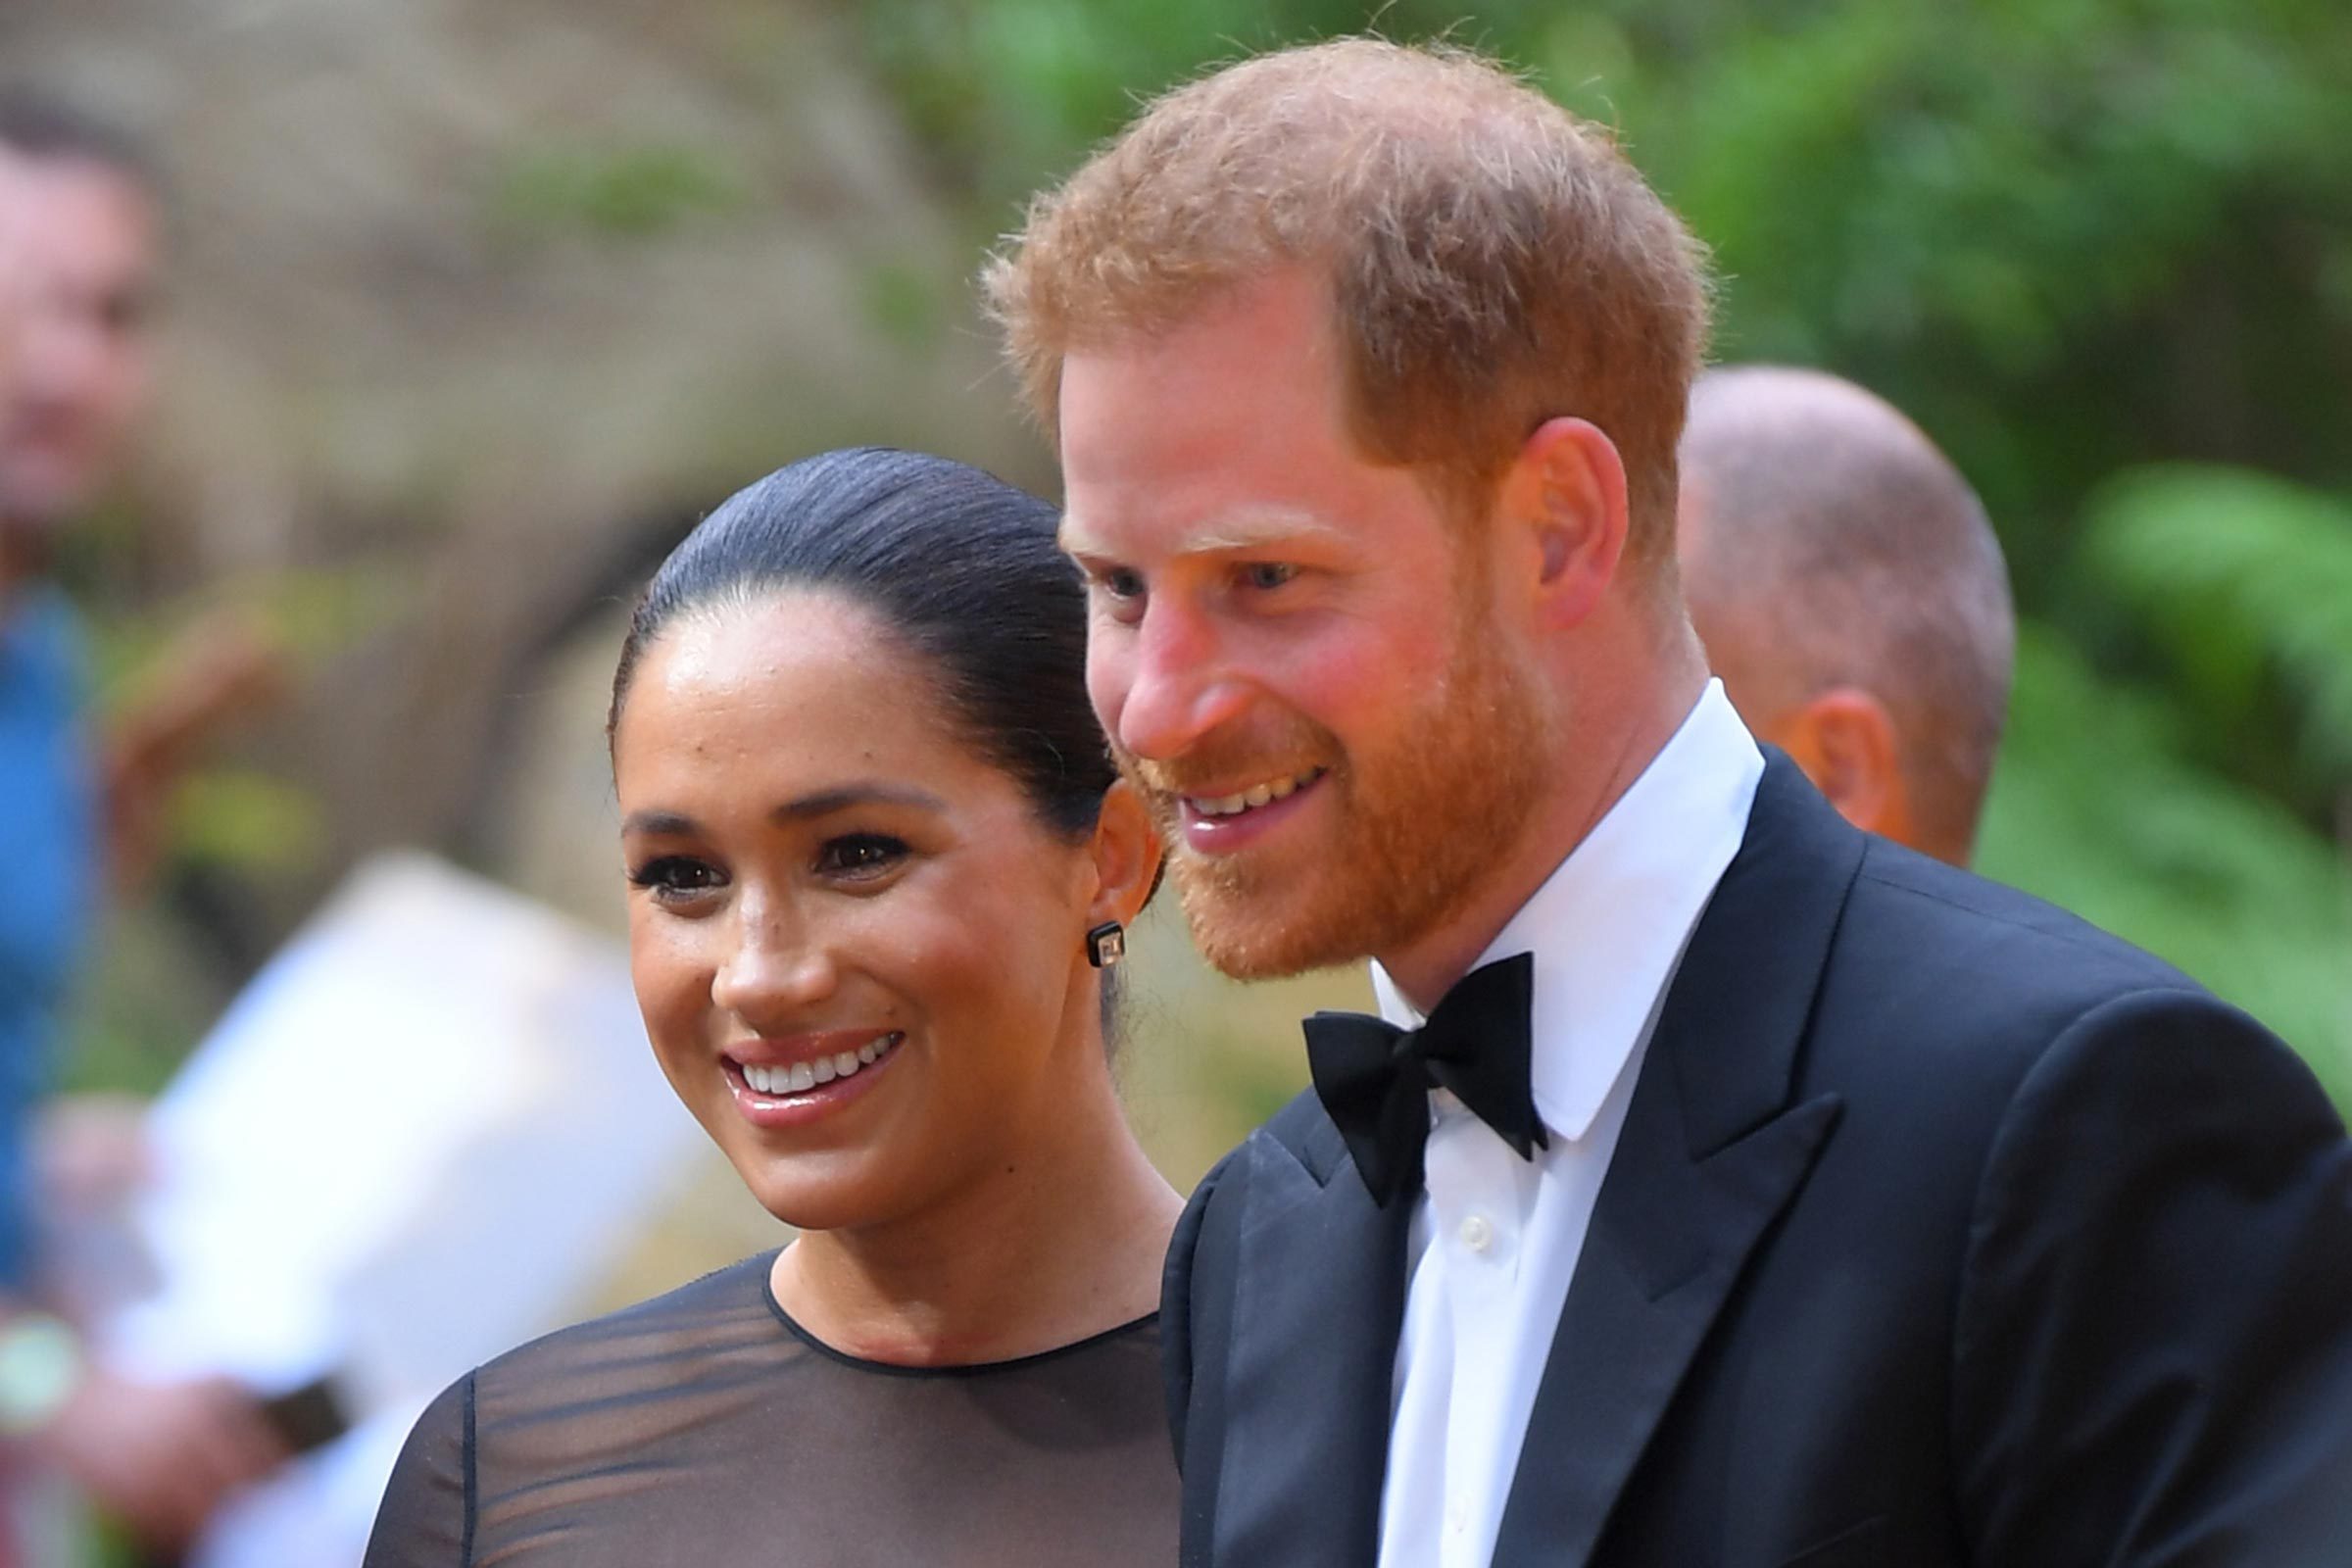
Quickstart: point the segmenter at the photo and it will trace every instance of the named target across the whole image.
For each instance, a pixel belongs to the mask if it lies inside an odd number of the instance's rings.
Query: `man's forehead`
[[[160,219],[151,193],[132,176],[104,163],[79,157],[28,158],[19,155],[14,169],[0,178],[0,200],[8,204],[17,221],[53,240],[55,249],[71,249],[103,239],[109,248],[144,259],[157,241]]]
[[[1059,543],[1066,553],[1080,557],[1123,557],[1146,551],[1156,556],[1176,557],[1232,554],[1307,542],[1333,544],[1348,542],[1351,534],[1343,524],[1302,507],[1270,502],[1238,504],[1191,516],[1170,514],[1131,515],[1112,506],[1087,510],[1065,509],[1059,526]]]

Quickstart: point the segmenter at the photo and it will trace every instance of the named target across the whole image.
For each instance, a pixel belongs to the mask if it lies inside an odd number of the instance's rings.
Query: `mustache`
[[[1175,797],[1227,791],[1237,785],[1306,772],[1319,767],[1338,771],[1343,754],[1336,737],[1324,727],[1298,715],[1287,715],[1278,720],[1257,723],[1247,731],[1212,731],[1175,758],[1142,759],[1113,740],[1110,749],[1117,765],[1135,787],[1156,805],[1168,805]]]

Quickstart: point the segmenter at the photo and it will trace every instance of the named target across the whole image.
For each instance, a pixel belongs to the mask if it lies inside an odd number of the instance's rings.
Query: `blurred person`
[[[799,1239],[652,1301],[533,1343],[461,1379],[421,1416],[387,1487],[367,1568],[443,1568],[463,1560],[621,1568],[656,1562],[943,1563],[981,1568],[1081,1568],[1172,1560],[1177,1488],[1158,1373],[1157,1279],[1179,1202],[1129,1133],[1114,1090],[1105,1037],[1107,970],[1155,880],[1159,851],[1135,792],[1117,779],[1085,695],[1085,599],[1054,544],[1054,509],[975,470],[936,458],[869,449],[821,455],[769,475],[715,511],[662,566],[634,614],[615,676],[610,731],[627,878],[633,978],[654,1052],[671,1084],[760,1202]]]
[[[992,307],[1063,470],[1063,540],[1090,584],[1090,690],[1125,772],[1153,810],[1197,943],[1229,975],[1261,978],[1370,957],[1381,1016],[1321,1013],[1305,1025],[1313,1086],[1204,1178],[1173,1239],[1161,1318],[1183,1480],[1183,1561],[1245,1568],[1731,1565],[2234,1565],[2340,1562],[2352,1530],[2352,1143],[2310,1072],[2278,1040],[2171,968],[2053,908],[1851,827],[1782,754],[1764,755],[1708,672],[1675,572],[1676,453],[1709,311],[1702,251],[1607,135],[1473,53],[1348,39],[1252,58],[1168,93],[1031,211],[986,277]]]
[[[207,631],[202,646],[184,647],[150,701],[99,741],[88,734],[78,617],[48,576],[58,537],[98,497],[145,402],[151,374],[147,323],[157,266],[158,208],[153,177],[135,149],[110,128],[35,98],[6,94],[0,101],[0,243],[14,261],[16,311],[5,378],[0,380],[0,854],[14,872],[0,900],[0,1431],[55,1465],[158,1550],[184,1543],[225,1493],[269,1470],[283,1454],[250,1398],[218,1380],[164,1386],[128,1382],[85,1360],[75,1327],[38,1308],[32,1238],[31,1120],[55,1054],[59,1015],[104,887],[132,876],[151,858],[164,800],[200,740],[270,681],[266,654],[238,636]]]
[[[1715,675],[1754,736],[1785,751],[1851,823],[1957,865],[1969,863],[2004,722],[2014,658],[2015,618],[2000,545],[1973,489],[1933,442],[1898,411],[1863,388],[1819,370],[1755,366],[1711,369],[1695,382],[1681,450],[1678,550],[1685,600]]]

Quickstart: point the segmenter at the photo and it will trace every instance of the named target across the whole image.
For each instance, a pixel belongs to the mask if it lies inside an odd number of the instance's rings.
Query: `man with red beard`
[[[1382,1017],[1321,1014],[1306,1025],[1315,1087],[1225,1160],[1196,1193],[1171,1251],[1163,1312],[1190,1565],[1409,1567],[2304,1563],[2352,1541],[2352,1146],[2308,1072],[2271,1036],[2158,962],[2044,906],[1852,830],[1782,755],[1763,755],[1710,677],[1675,574],[1676,447],[1706,326],[1700,249],[1609,140],[1477,56],[1347,39],[1245,62],[1167,95],[1032,213],[986,284],[1066,481],[1065,544],[1091,584],[1091,689],[1116,754],[1156,809],[1196,939],[1228,974],[1267,976],[1370,956]]]

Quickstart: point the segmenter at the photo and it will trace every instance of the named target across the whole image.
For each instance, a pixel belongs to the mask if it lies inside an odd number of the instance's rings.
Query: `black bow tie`
[[[1532,1097],[1530,1013],[1533,956],[1524,954],[1480,967],[1448,991],[1421,1028],[1406,1031],[1371,1015],[1324,1011],[1303,1020],[1313,1083],[1374,1200],[1384,1207],[1399,1196],[1417,1193],[1423,1181],[1423,1156],[1430,1121],[1427,1093],[1445,1087],[1526,1158],[1548,1144]]]

